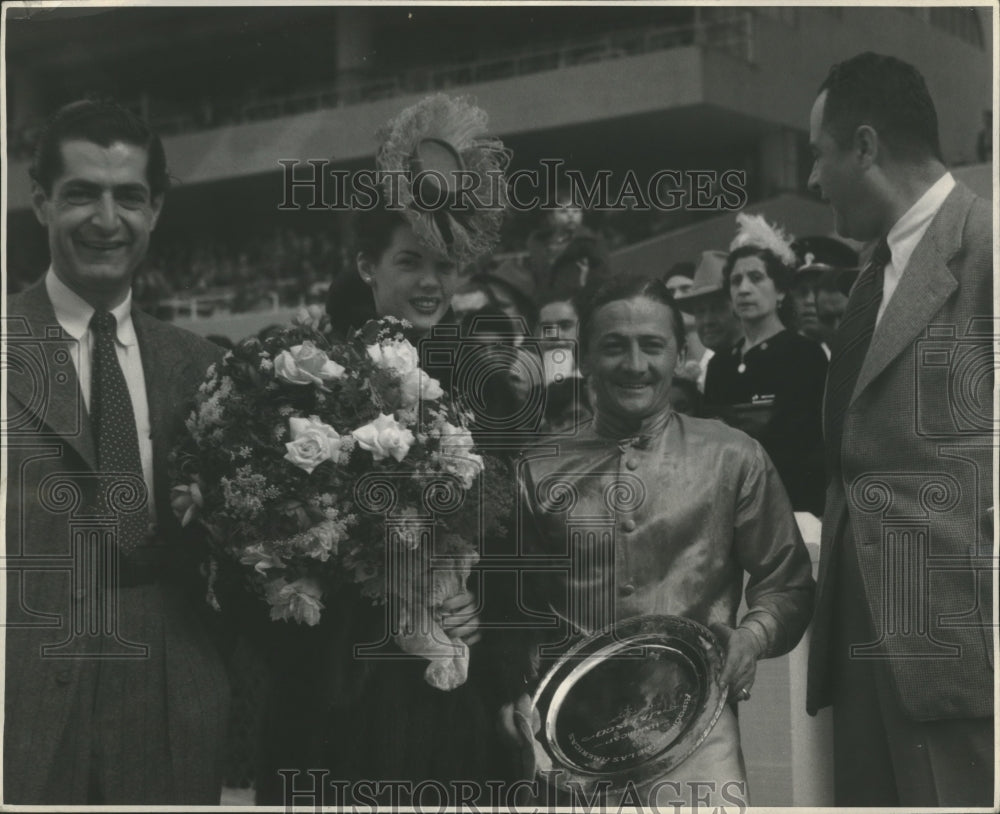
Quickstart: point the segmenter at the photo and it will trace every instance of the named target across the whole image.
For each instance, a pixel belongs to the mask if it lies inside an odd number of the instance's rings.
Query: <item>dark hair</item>
[[[784,263],[770,250],[755,246],[742,246],[730,252],[723,267],[723,277],[727,290],[730,284],[730,277],[736,262],[740,259],[750,257],[759,257],[764,264],[766,272],[779,292],[787,293],[791,287],[794,274],[793,270]]]
[[[674,276],[681,276],[689,279],[693,279],[696,268],[696,264],[689,261],[681,261],[673,264],[667,272],[663,274],[662,279],[665,283]]]
[[[146,175],[152,197],[157,197],[169,190],[170,182],[162,140],[143,120],[112,99],[87,99],[65,105],[53,114],[42,128],[29,171],[30,176],[49,196],[55,180],[64,171],[61,146],[64,142],[77,139],[91,142],[106,148],[117,142],[122,142],[143,148],[147,154]]]
[[[641,298],[645,298],[665,305],[671,313],[672,330],[677,341],[678,352],[685,346],[685,333],[683,317],[669,291],[661,280],[647,275],[632,274],[616,279],[612,279],[591,288],[584,289],[578,302],[579,326],[579,340],[581,353],[586,353],[589,343],[589,335],[596,312],[603,306],[613,302]]]
[[[497,306],[487,305],[478,310],[467,314],[462,318],[460,325],[460,334],[463,338],[479,336],[486,334],[498,334],[501,338],[501,344],[513,346],[515,336],[522,335],[518,323]]]
[[[740,259],[748,257],[757,257],[761,259],[764,265],[767,275],[774,283],[776,291],[787,295],[791,288],[794,276],[794,270],[781,261],[771,250],[755,246],[749,245],[740,247],[730,252],[723,267],[723,277],[726,290],[731,299],[730,280],[735,263]],[[793,324],[794,318],[794,308],[790,297],[786,296],[777,309],[778,316],[783,325],[788,326]]]
[[[859,269],[853,269],[831,268],[822,272],[817,282],[817,290],[832,292],[839,292],[848,297],[851,289],[859,273]]]
[[[355,211],[352,224],[355,251],[364,255],[375,263],[391,243],[393,234],[398,227],[408,225],[402,212],[397,209],[390,209],[381,188],[379,188],[373,206]]]
[[[921,161],[931,157],[942,161],[936,110],[923,77],[915,67],[894,57],[867,52],[832,66],[818,93],[827,92],[822,123],[842,150],[849,147],[857,128],[863,125],[871,126],[894,155],[910,161]]]
[[[347,339],[351,332],[365,324],[368,320],[377,318],[373,291],[361,278],[356,268],[351,265],[335,275],[327,291],[326,311],[330,319],[331,330],[338,339]]]
[[[360,277],[353,255],[347,264],[335,275],[328,288],[326,299],[326,310],[331,322],[331,329],[338,338],[346,339],[351,332],[377,316],[373,291]],[[394,230],[408,224],[401,211],[388,209],[383,192],[379,187],[372,207],[355,211],[352,220],[353,242],[355,253],[363,254],[373,262],[377,261],[391,244]]]
[[[542,309],[547,306],[556,303],[569,303],[579,314],[581,295],[584,290],[578,288],[571,291],[568,287],[563,289],[551,290],[537,300],[537,309],[540,315]]]
[[[548,273],[546,288],[550,291],[578,290],[580,286],[560,279],[561,273],[566,270],[579,275],[579,261],[586,260],[588,268],[588,285],[598,285],[610,275],[610,256],[606,247],[600,237],[588,232],[572,238],[561,253],[553,260]]]

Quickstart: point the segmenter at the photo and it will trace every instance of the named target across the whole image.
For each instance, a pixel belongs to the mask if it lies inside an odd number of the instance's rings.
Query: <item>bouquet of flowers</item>
[[[216,558],[237,562],[249,586],[268,602],[271,619],[317,624],[324,609],[323,596],[345,580],[360,583],[363,594],[388,605],[396,642],[405,650],[431,659],[424,677],[434,686],[447,690],[464,683],[468,662],[467,646],[450,640],[435,622],[434,611],[445,599],[462,591],[483,529],[501,522],[504,500],[496,490],[484,494],[484,458],[475,451],[469,428],[470,418],[419,365],[418,351],[402,334],[407,324],[387,317],[368,323],[347,342],[331,342],[315,315],[304,313],[290,326],[242,342],[208,371],[187,424],[187,436],[174,455],[173,509],[184,525],[197,524],[206,529]],[[208,600],[219,608],[210,577]]]

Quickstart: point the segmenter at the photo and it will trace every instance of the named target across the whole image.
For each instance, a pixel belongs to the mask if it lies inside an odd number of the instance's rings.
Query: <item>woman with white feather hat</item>
[[[739,231],[732,243],[723,273],[735,312],[742,325],[745,338],[728,352],[718,353],[709,363],[704,389],[707,410],[758,439],[778,469],[795,510],[822,516],[825,487],[821,416],[827,361],[820,345],[786,328],[787,317],[783,316],[796,262],[790,239],[760,215],[738,214]]]

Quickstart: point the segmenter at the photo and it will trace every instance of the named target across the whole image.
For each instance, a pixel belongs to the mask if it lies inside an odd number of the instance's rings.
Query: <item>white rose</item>
[[[458,478],[465,489],[470,489],[474,481],[482,472],[484,465],[482,457],[473,452],[474,442],[471,434],[467,429],[444,422],[441,427],[440,444],[439,450],[442,469]]]
[[[390,415],[382,414],[372,422],[353,431],[352,435],[360,447],[371,452],[375,460],[381,460],[390,456],[399,462],[405,457],[415,440],[413,433],[409,429],[402,426]]]
[[[288,419],[292,441],[285,444],[287,450],[285,459],[311,474],[318,465],[327,460],[338,461],[342,450],[343,440],[334,428],[322,422],[315,415],[308,418],[294,417]]]
[[[322,386],[324,382],[339,378],[345,374],[345,368],[327,357],[325,352],[315,346],[314,342],[308,341],[281,352],[274,360],[275,376],[289,383],[298,385],[315,384]]]
[[[419,368],[409,373],[401,379],[400,390],[401,405],[404,409],[416,404],[420,399],[429,400],[434,400],[439,398],[443,395],[443,391],[438,380],[433,378]]]
[[[415,347],[408,340],[390,340],[382,343],[367,346],[366,350],[369,356],[378,367],[395,372],[401,379],[405,379],[408,375],[419,368],[419,356]]]
[[[272,620],[292,620],[315,626],[320,620],[320,614],[325,605],[320,601],[322,591],[318,583],[311,578],[301,578],[289,584],[284,578],[278,578],[265,585],[266,600],[271,607],[270,616]]]

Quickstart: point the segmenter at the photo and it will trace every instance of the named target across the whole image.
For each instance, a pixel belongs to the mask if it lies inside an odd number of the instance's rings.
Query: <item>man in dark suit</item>
[[[810,127],[814,163],[809,184],[831,202],[840,235],[878,244],[856,283],[833,344],[824,405],[824,428],[830,477],[823,526],[816,615],[809,661],[808,710],[833,705],[836,805],[935,806],[990,806],[993,799],[993,743],[992,514],[993,384],[992,239],[990,206],[952,178],[942,163],[934,105],[919,71],[895,58],[866,53],[831,68],[812,109]]]
[[[205,340],[132,309],[130,285],[160,213],[168,181],[162,144],[143,122],[115,103],[86,101],[61,108],[44,128],[32,168],[34,210],[49,236],[51,266],[37,286],[9,298],[4,326],[8,412],[2,429],[7,467],[6,570],[8,595],[5,662],[4,802],[22,804],[218,804],[221,790],[221,756],[228,719],[229,683],[204,611],[204,591],[195,543],[184,538],[171,511],[168,456],[197,386],[221,352]]]

